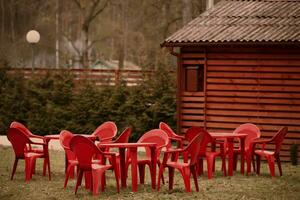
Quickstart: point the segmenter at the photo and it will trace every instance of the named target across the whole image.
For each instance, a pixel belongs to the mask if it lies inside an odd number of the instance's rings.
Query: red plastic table
[[[244,174],[244,167],[245,149],[245,141],[247,134],[238,133],[240,134],[232,133],[218,133],[210,132],[210,135],[215,139],[226,139],[228,144],[228,175],[231,176],[233,175],[233,165],[234,147],[234,140],[235,138],[239,138],[240,139],[241,149],[241,173]]]
[[[120,158],[121,178],[121,186],[122,188],[126,188],[126,174],[125,151],[126,147],[129,150],[131,158],[131,164],[132,184],[132,191],[135,192],[137,191],[137,186],[138,182],[137,177],[137,166],[138,168],[137,161],[137,151],[138,147],[149,147],[151,151],[151,164],[152,168],[151,175],[151,181],[152,189],[154,190],[156,186],[156,166],[157,162],[156,157],[156,144],[154,143],[113,143],[101,144],[101,143],[97,145],[101,148],[109,147],[112,148],[118,148],[119,150]]]
[[[47,149],[48,148],[48,144],[50,141],[51,140],[59,140],[60,135],[58,134],[54,134],[52,135],[45,135],[44,137],[46,141],[47,145]],[[84,136],[92,140],[93,141],[94,141],[98,138],[96,136],[87,134],[78,134],[78,135]],[[68,165],[67,157],[65,155],[65,172],[66,172]],[[72,175],[71,176],[72,178]]]

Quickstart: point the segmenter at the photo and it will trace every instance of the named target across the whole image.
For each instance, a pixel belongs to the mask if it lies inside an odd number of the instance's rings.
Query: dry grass
[[[169,193],[167,185],[163,185],[160,192],[152,191],[148,175],[145,185],[139,185],[139,191],[132,194],[130,186],[119,193],[116,192],[114,177],[111,172],[107,172],[107,189],[96,198],[105,199],[174,199],[220,199],[224,200],[229,199],[290,199],[299,199],[300,195],[300,166],[291,166],[290,163],[284,163],[283,168],[284,176],[273,178],[270,177],[265,163],[262,163],[262,175],[258,176],[252,174],[247,177],[237,173],[232,177],[223,177],[221,173],[217,171],[214,178],[208,181],[206,176],[201,176],[198,180],[200,187],[200,192],[185,193],[182,179],[179,174],[176,175],[175,180],[174,190]],[[24,178],[24,161],[19,162],[19,165],[13,181],[9,180],[11,169],[13,162],[13,153],[10,147],[0,147],[0,199],[54,199],[95,199],[89,191],[84,189],[83,187],[79,188],[78,194],[74,196],[74,180],[70,180],[66,190],[63,189],[64,173],[64,156],[63,152],[57,151],[51,151],[50,155],[52,171],[52,180],[48,182],[48,178],[41,176],[41,169],[42,161],[37,161],[37,171],[30,182],[25,183]],[[167,171],[164,176],[167,177]],[[128,180],[129,185],[132,183]],[[194,191],[193,183],[192,187]]]

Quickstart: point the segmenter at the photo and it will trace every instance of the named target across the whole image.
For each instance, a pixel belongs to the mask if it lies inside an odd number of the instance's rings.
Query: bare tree
[[[79,11],[82,19],[80,23],[81,29],[81,41],[82,47],[80,50],[80,60],[83,67],[87,68],[89,65],[89,51],[94,43],[90,41],[89,35],[89,31],[92,23],[97,17],[101,13],[102,13],[107,6],[109,1],[110,0],[73,0]]]

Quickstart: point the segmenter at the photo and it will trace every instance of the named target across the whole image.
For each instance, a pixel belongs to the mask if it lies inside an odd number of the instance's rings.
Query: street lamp
[[[34,52],[34,45],[39,42],[40,38],[40,35],[38,31],[34,30],[30,30],[26,35],[26,38],[27,42],[31,44],[32,46],[32,72],[34,69],[34,61],[35,57]]]

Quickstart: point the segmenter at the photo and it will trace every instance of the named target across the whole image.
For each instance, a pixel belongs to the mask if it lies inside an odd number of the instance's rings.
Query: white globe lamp
[[[33,44],[38,43],[40,39],[40,35],[38,31],[34,30],[30,30],[26,35],[26,39],[28,43]]]
[[[27,42],[31,44],[32,48],[32,72],[34,69],[35,54],[34,51],[34,45],[38,43],[40,39],[40,35],[38,31],[34,30],[30,30],[26,35],[26,38]]]

